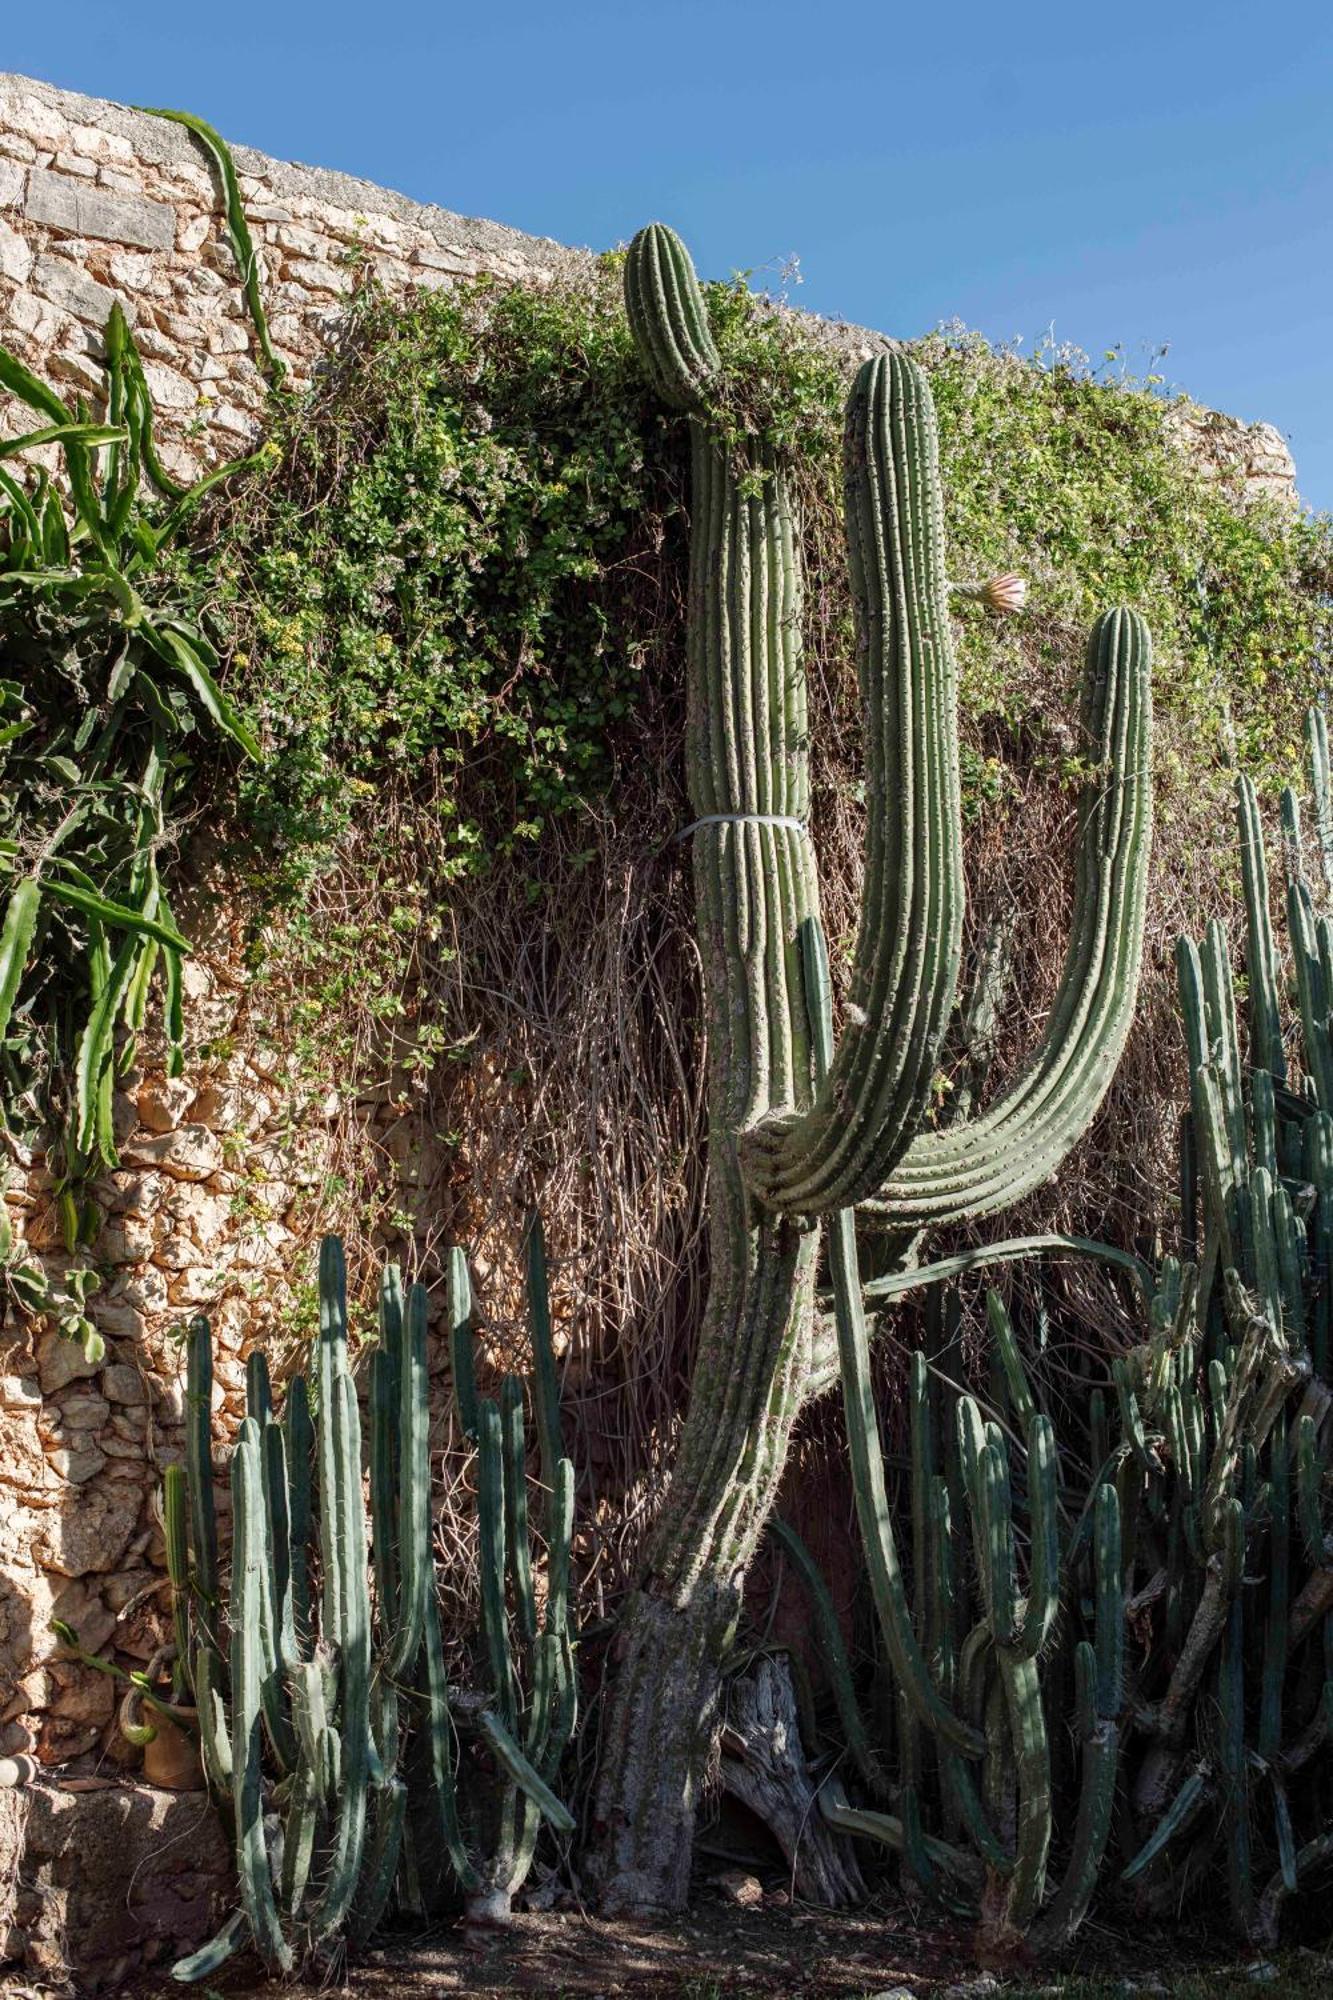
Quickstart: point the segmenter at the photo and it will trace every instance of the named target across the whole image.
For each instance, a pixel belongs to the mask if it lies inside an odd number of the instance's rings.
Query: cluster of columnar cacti
[[[764,445],[735,446],[713,408],[724,384],[705,304],[686,250],[669,229],[654,224],[636,236],[626,263],[626,300],[637,349],[655,390],[690,419],[693,461],[686,766],[710,1062],[710,1292],[681,1452],[648,1557],[649,1583],[624,1620],[624,1653],[595,1809],[607,1836],[598,1863],[606,1903],[680,1900],[695,1771],[706,1747],[720,1651],[736,1614],[738,1588],[775,1494],[793,1426],[814,1375],[813,1300],[820,1217],[831,1217],[831,1255],[855,1269],[855,1208],[868,1206],[903,1250],[929,1225],[994,1211],[1045,1180],[1089,1123],[1122,1050],[1137,987],[1150,834],[1150,642],[1133,612],[1110,612],[1092,633],[1084,717],[1095,766],[1082,809],[1073,940],[1046,1035],[1028,1072],[991,1109],[948,1130],[926,1129],[937,1063],[951,1015],[961,957],[964,891],[956,698],[935,418],[926,374],[903,352],[880,354],[860,369],[848,397],[844,460],[847,533],[865,713],[867,832],[862,910],[842,1037],[816,1075],[804,935],[818,931],[818,887],[810,839],[806,689],[801,657],[799,530],[788,472]],[[690,1667],[678,1706],[656,1699],[678,1660]]]
[[[540,1818],[566,1833],[574,1823],[549,1786],[574,1723],[575,1688],[568,1605],[574,1474],[562,1451],[540,1223],[532,1217],[527,1238],[528,1293],[535,1360],[533,1383],[544,1487],[545,1603],[539,1616],[528,1515],[523,1383],[507,1375],[499,1401],[477,1397],[466,1258],[451,1253],[449,1290],[455,1396],[466,1435],[477,1442],[482,1694],[449,1688],[439,1613],[431,1515],[426,1291],[386,1269],[369,1384],[369,1514],[363,1484],[360,1406],[348,1356],[345,1272],[340,1241],[328,1236],[321,1247],[313,1401],[304,1376],[293,1377],[278,1419],[262,1352],[250,1355],[246,1414],[231,1454],[232,1540],[225,1610],[212,1478],[210,1326],[200,1318],[190,1330],[186,1466],[168,1469],[164,1513],[180,1673],[194,1689],[205,1773],[233,1831],[242,1905],[217,1939],[174,1969],[186,1983],[208,1974],[247,1936],[271,1966],[287,1971],[354,1920],[361,1933],[377,1925],[392,1899],[421,1910],[436,1876],[451,1881],[473,1917],[501,1920],[530,1865]],[[466,1781],[454,1747],[459,1728],[485,1746],[485,1766]]]
[[[1284,800],[1288,926],[1300,1026],[1299,1076],[1290,1075],[1257,799],[1243,779],[1238,797],[1248,935],[1249,1061],[1235,1007],[1229,946],[1221,923],[1177,949],[1192,1098],[1182,1141],[1182,1251],[1142,1284],[1148,1335],[1091,1394],[1085,1425],[1069,1411],[1064,1449],[1035,1401],[1004,1306],[988,1298],[996,1371],[994,1419],[984,1424],[950,1341],[914,1358],[910,1380],[911,1594],[898,1565],[870,1392],[864,1294],[847,1251],[833,1269],[854,1472],[900,1713],[896,1775],[859,1712],[830,1604],[809,1558],[799,1554],[848,1752],[878,1807],[853,1808],[835,1791],[826,1809],[839,1825],[895,1846],[918,1885],[974,1900],[991,1939],[1019,1930],[1052,1947],[1066,1941],[1098,1889],[1171,1909],[1215,1880],[1221,1855],[1237,1926],[1269,1942],[1284,1898],[1333,1857],[1327,1826],[1333,1791],[1333,1541],[1324,1525],[1330,1454],[1329,1246],[1333,1238],[1333,926],[1304,872],[1295,797]],[[1328,786],[1323,718],[1313,716],[1311,742],[1321,870],[1327,868]],[[1062,1884],[1043,1908],[1043,1883],[1051,1844],[1067,1849]],[[1067,1716],[1073,1715],[1078,1771],[1068,1756]],[[1020,1593],[1015,1541],[1026,1547]]]

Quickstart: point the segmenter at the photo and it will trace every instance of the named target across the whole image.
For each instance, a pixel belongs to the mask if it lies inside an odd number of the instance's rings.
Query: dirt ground
[[[469,1936],[455,1929],[384,1946],[329,1967],[322,1982],[278,1986],[257,1977],[253,1960],[241,1961],[198,1990],[202,2000],[324,2000],[341,1991],[363,2000],[428,2000],[434,1995],[503,1996],[633,1996],[633,2000],[742,2000],[742,1996],[773,1996],[773,2000],[918,2000],[966,2000],[1001,1991],[1008,2000],[1055,1994],[1067,2000],[1109,2000],[1132,1993],[1194,2000],[1194,1996],[1333,1994],[1333,1960],[1308,1948],[1267,1964],[1221,1957],[1202,1939],[1173,1932],[1127,1938],[1084,1932],[1077,1958],[1064,1968],[1017,1970],[1003,1981],[974,1963],[969,1936],[916,1921],[906,1907],[839,1915],[768,1903],[746,1910],[707,1897],[672,1924],[608,1923],[575,1911],[517,1915],[511,1931]],[[162,1980],[136,1988],[134,2000],[155,2000],[175,1989]]]

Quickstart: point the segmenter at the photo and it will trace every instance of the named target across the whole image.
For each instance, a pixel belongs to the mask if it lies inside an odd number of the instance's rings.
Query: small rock
[[[1279,1967],[1271,1961],[1257,1961],[1245,1969],[1245,1977],[1256,1983],[1271,1983],[1279,1977]]]
[[[753,1907],[763,1902],[764,1896],[762,1885],[756,1877],[742,1870],[728,1870],[714,1878],[714,1885],[725,1899],[743,1908]]]

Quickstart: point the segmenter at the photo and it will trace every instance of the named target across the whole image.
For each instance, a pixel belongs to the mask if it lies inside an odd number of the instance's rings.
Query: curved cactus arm
[[[221,1677],[221,1657],[210,1645],[200,1644],[194,1658],[194,1686],[196,1710],[199,1720],[201,1755],[205,1776],[214,1797],[220,1800],[228,1797],[233,1771],[232,1748],[225,1707],[219,1685]]]
[[[486,1708],[480,1718],[479,1727],[506,1773],[558,1833],[571,1833],[575,1826],[574,1818],[528,1760],[494,1711]]]
[[[627,313],[638,354],[656,392],[672,407],[698,416],[705,410],[709,391],[720,372],[720,358],[710,330],[706,306],[690,256],[678,235],[664,224],[651,223],[637,233],[627,255],[624,278]]]
[[[264,1516],[258,1427],[249,1417],[241,1425],[232,1459],[233,1532],[231,1626],[232,1728],[232,1800],[235,1817],[236,1860],[243,1906],[257,1950],[266,1961],[284,1971],[292,1968],[293,1953],[284,1935],[273,1888],[264,1827],[261,1697],[266,1661],[261,1639],[261,1601],[268,1558],[263,1531]]]
[[[244,1910],[239,1910],[230,1917],[213,1939],[193,1953],[176,1961],[171,1968],[171,1977],[175,1982],[185,1984],[195,1983],[220,1969],[245,1941],[248,1929],[248,1921]]]
[[[858,1201],[882,1183],[919,1123],[950,1012],[960,956],[964,900],[955,677],[943,554],[943,514],[933,402],[923,370],[905,355],[891,353],[864,364],[848,400],[844,455],[846,516],[864,708],[868,818],[862,910],[845,1027],[833,1061],[808,1112],[775,1112],[745,1134],[743,1158],[748,1184],[765,1207],[784,1214],[821,1213]]]
[[[1147,1264],[1133,1253],[1089,1238],[1059,1233],[1043,1233],[976,1246],[930,1263],[870,1280],[863,1287],[863,1297],[878,1304],[925,1286],[946,1283],[977,1270],[1033,1257],[1066,1256],[1087,1257],[1124,1271],[1134,1280],[1146,1305],[1151,1299],[1152,1275]],[[864,1213],[866,1204],[860,1204],[858,1214]]]
[[[1081,804],[1073,937],[1045,1035],[1027,1074],[984,1115],[916,1138],[881,1192],[882,1209],[905,1231],[985,1214],[1012,1202],[1047,1179],[1086,1129],[1100,1104],[1123,1051],[1134,1010],[1141,959],[1151,840],[1151,643],[1145,623],[1132,611],[1116,610],[1100,618],[1089,640],[1084,720],[1096,748],[1097,775],[1085,789]]]
[[[818,1793],[821,1816],[836,1830],[875,1841],[901,1855],[906,1852],[907,1836],[902,1819],[892,1814],[850,1806],[839,1782],[831,1778]],[[934,1837],[925,1836],[922,1844],[927,1858],[934,1867],[953,1878],[963,1887],[975,1893],[980,1890],[982,1870],[974,1857]]]

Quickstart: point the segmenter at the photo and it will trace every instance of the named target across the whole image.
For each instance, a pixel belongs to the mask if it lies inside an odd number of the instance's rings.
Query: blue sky
[[[793,302],[909,336],[956,316],[998,340],[1054,333],[1098,355],[1119,342],[1134,366],[1168,343],[1165,374],[1204,402],[1277,425],[1290,439],[1306,501],[1333,509],[1333,7],[1328,0],[1166,0],[1156,8],[982,6],[775,0],[571,0],[510,4],[240,0],[223,7],[67,1],[12,13],[0,42],[0,65],[97,95],[195,109],[237,142],[363,175],[425,200],[599,249],[626,238],[650,216],[680,227],[707,276],[799,258],[804,280]]]

